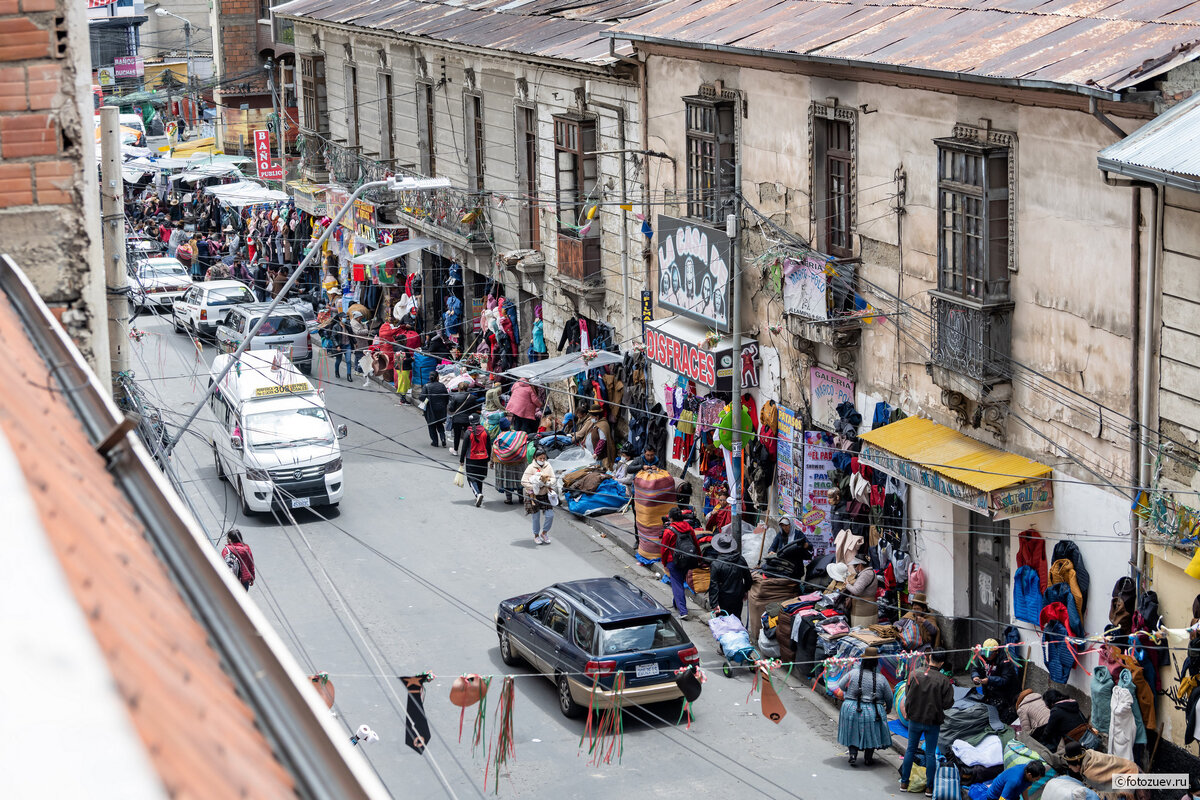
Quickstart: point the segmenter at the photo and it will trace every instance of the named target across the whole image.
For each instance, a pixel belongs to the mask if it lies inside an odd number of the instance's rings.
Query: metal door
[[[1009,620],[1009,582],[1007,551],[1009,532],[1009,521],[996,522],[971,511],[970,518],[970,626],[972,643],[980,643],[989,637],[1003,641],[1003,631]]]

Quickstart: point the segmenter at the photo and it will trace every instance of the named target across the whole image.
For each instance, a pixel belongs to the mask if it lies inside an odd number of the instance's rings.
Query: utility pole
[[[187,76],[187,95],[191,104],[191,109],[187,116],[189,125],[194,127],[197,121],[194,112],[198,110],[197,96],[194,89],[195,85],[193,71],[191,37],[191,23],[187,18],[168,11],[160,6],[154,10],[158,17],[170,16],[183,22],[185,41]]]
[[[743,457],[742,400],[742,358],[741,351],[742,334],[740,301],[741,277],[739,235],[740,195],[734,198],[735,213],[728,214],[726,218],[726,233],[731,242],[731,255],[732,289],[731,293],[732,361],[731,385],[732,391],[731,415],[732,435],[732,456],[731,461],[735,474],[730,476],[731,484],[736,481],[737,491],[737,502],[732,508],[731,526],[734,536],[740,540],[742,529],[741,525],[745,503],[744,468],[742,464]]]
[[[129,312],[128,294],[124,291],[128,285],[125,242],[125,222],[119,127],[119,107],[106,105],[101,108],[101,196],[102,244],[106,287],[111,369],[113,376],[128,370]]]

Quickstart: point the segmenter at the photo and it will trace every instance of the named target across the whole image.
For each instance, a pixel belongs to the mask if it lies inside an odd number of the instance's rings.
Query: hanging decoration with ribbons
[[[459,742],[461,743],[466,711],[468,707],[478,704],[472,738],[472,753],[479,746],[484,737],[486,727],[487,693],[492,679],[491,676],[485,677],[475,674],[466,674],[455,679],[450,690],[450,702],[461,708],[460,717]]]
[[[690,731],[691,715],[691,707],[695,700],[699,698],[702,690],[702,684],[706,682],[707,676],[693,664],[675,671],[677,685],[683,695],[684,699],[677,724],[686,716],[687,720],[686,728]]]
[[[509,758],[515,757],[515,743],[513,725],[513,704],[515,697],[515,685],[512,676],[504,676],[496,709],[498,720],[495,740],[489,748],[484,780],[485,787],[488,781],[490,770],[494,763],[495,771],[494,791],[498,794],[501,769],[506,769]]]
[[[613,694],[612,701],[608,708],[601,710],[599,676],[595,677],[591,693],[586,726],[579,744],[580,751],[586,738],[589,742],[588,752],[590,765],[610,764],[615,752],[619,764],[623,753],[623,715],[625,680],[624,671],[618,671],[613,682]]]
[[[755,678],[747,699],[747,703],[755,691],[759,691],[762,711],[766,717],[777,724],[786,716],[787,711],[773,685],[771,678],[771,672],[782,667],[782,662],[777,659],[761,659],[755,662]]]

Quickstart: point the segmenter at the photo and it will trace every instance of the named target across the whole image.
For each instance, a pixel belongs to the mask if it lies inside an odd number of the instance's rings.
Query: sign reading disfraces
[[[659,272],[659,305],[684,315],[710,324],[719,331],[729,331],[729,295],[731,275],[731,241],[723,230],[697,224],[691,221],[660,215],[657,222],[657,252]]]
[[[283,167],[271,165],[270,133],[266,130],[254,130],[253,135],[253,142],[257,176],[264,180],[283,180]]]

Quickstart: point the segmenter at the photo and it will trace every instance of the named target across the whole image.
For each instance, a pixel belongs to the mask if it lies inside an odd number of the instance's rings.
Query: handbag
[[[961,777],[958,767],[943,757],[939,765],[934,782],[932,795],[935,800],[961,800]]]
[[[560,501],[557,492],[552,490],[547,493],[547,497],[548,501],[551,506],[558,506]]]

